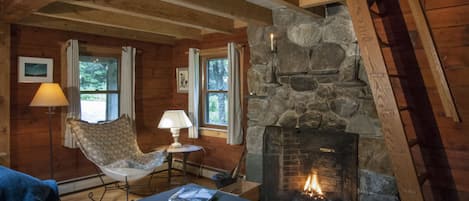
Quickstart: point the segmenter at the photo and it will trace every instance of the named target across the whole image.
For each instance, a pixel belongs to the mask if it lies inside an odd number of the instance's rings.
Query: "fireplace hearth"
[[[336,130],[302,129],[273,127],[266,130],[271,131],[264,134],[264,180],[264,200],[275,201],[289,201],[293,200],[298,201],[308,200],[341,201],[357,201],[357,181],[358,135]]]

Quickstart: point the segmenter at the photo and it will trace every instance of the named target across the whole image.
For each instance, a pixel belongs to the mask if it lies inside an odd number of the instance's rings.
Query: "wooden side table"
[[[172,175],[171,170],[172,170],[173,154],[176,153],[182,153],[183,155],[183,172],[184,180],[187,181],[186,168],[187,163],[187,159],[190,153],[199,151],[203,149],[203,147],[195,145],[186,144],[181,147],[177,148],[175,148],[168,146],[160,147],[157,149],[163,149],[167,151],[168,155],[167,159],[168,161],[168,183],[170,183]]]
[[[260,199],[260,185],[259,183],[238,179],[238,181],[234,183],[219,189],[220,190],[227,193],[252,201],[259,201]]]

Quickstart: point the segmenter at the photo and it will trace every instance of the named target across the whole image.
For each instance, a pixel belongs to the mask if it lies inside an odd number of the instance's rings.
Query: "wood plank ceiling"
[[[311,15],[316,15],[300,7],[308,7],[322,5],[333,2],[338,2],[338,0],[37,0],[33,1],[23,0],[0,0],[0,21],[8,23],[18,24],[70,31],[81,32],[92,34],[166,44],[173,44],[176,39],[189,39],[200,40],[203,34],[214,32],[229,34],[233,32],[235,28],[251,23],[261,25],[272,25],[272,9],[287,7]]]

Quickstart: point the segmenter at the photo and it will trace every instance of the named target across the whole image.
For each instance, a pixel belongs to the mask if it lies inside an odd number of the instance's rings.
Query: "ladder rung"
[[[367,0],[368,7],[370,7],[375,3],[377,3],[377,0]]]
[[[423,185],[424,184],[427,179],[428,181],[428,174],[425,172],[419,175],[418,176],[418,180],[420,185]]]
[[[370,13],[372,16],[372,17],[376,18],[380,18],[384,17],[384,15],[375,11],[374,11],[370,9]]]
[[[391,47],[392,46],[388,43],[386,43],[379,37],[381,36],[377,35],[378,42],[381,48]]]
[[[418,144],[419,143],[417,139],[415,138],[408,140],[408,143],[409,147],[412,147]]]
[[[380,47],[382,48],[386,48],[391,47],[390,44],[384,42],[380,40],[379,41]]]
[[[405,75],[391,74],[389,74],[389,77],[398,78],[400,78],[403,79],[408,77]]]
[[[412,109],[408,106],[399,106],[398,109],[399,111],[403,111],[410,110]]]

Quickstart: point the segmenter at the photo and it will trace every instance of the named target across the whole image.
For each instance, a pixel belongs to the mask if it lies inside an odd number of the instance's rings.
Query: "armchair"
[[[118,181],[125,182],[125,186],[118,187],[125,190],[127,201],[130,187],[128,182],[142,178],[152,173],[154,169],[162,164],[166,157],[166,153],[162,151],[157,151],[149,153],[143,153],[138,146],[136,136],[131,125],[131,120],[126,116],[122,116],[118,119],[110,122],[94,124],[78,120],[69,119],[68,122],[71,126],[73,135],[76,139],[81,150],[85,157],[95,164],[104,174],[113,179]],[[100,200],[102,200],[106,192],[111,187],[105,186],[105,190],[101,196]],[[89,193],[89,198],[93,200],[93,195]]]

